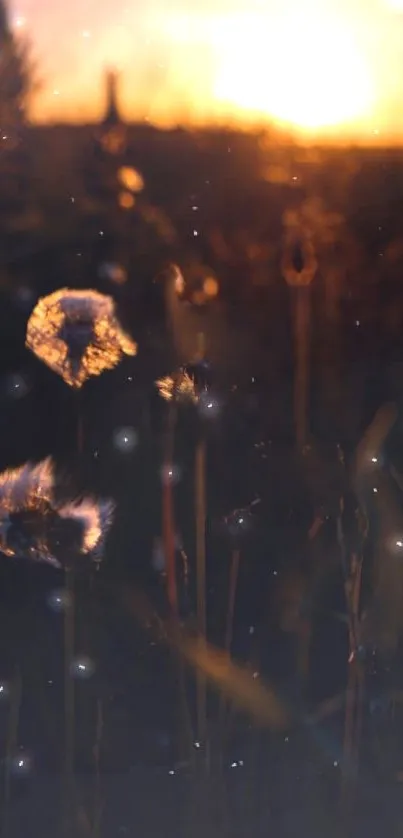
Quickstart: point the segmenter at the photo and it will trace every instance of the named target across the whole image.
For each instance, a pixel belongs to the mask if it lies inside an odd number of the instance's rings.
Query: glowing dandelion
[[[84,498],[66,503],[58,502],[55,497],[55,480],[54,467],[51,459],[48,458],[36,465],[28,463],[19,468],[5,471],[0,477],[0,550],[7,556],[17,556],[51,564],[60,568],[65,560],[74,553],[90,554],[94,561],[100,561],[105,538],[112,521],[113,505],[110,501],[97,501],[91,498]]]
[[[194,378],[187,372],[185,368],[181,368],[175,376],[167,376],[156,381],[156,386],[162,398],[167,401],[176,401],[183,403],[197,404],[199,400],[199,395],[197,391]]]
[[[64,381],[72,387],[77,389],[81,387],[90,376],[97,376],[106,370],[114,368],[124,355],[134,356],[138,350],[136,344],[121,328],[116,316],[113,298],[91,290],[78,290],[62,289],[39,300],[28,322],[26,344],[31,351],[54,371],[63,377]]]
[[[156,386],[162,398],[168,402],[184,405],[192,405],[196,406],[199,414],[202,419],[208,419],[216,418],[222,408],[219,400],[210,390],[206,383],[202,381],[198,382],[193,374],[183,367],[174,376],[167,376],[156,381]]]

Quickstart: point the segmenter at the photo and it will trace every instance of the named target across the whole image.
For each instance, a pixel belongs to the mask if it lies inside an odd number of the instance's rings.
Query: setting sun
[[[214,92],[217,101],[257,114],[267,115],[282,123],[288,123],[302,129],[320,129],[348,123],[366,115],[372,105],[372,90],[369,70],[350,32],[339,23],[331,19],[320,19],[314,13],[282,18],[272,19],[269,26],[260,18],[252,16],[246,18],[221,38]]]

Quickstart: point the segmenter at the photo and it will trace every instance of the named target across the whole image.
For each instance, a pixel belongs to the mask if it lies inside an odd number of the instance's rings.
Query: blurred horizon
[[[12,30],[30,41],[41,85],[30,106],[30,120],[35,124],[91,124],[101,120],[104,110],[103,72],[109,67],[120,71],[120,102],[122,118],[130,123],[145,121],[160,127],[227,127],[251,131],[277,127],[304,143],[379,145],[401,145],[403,141],[403,81],[395,70],[402,60],[403,4],[395,0],[309,0],[302,11],[298,0],[258,0],[248,7],[244,0],[219,0],[214,4],[194,0],[186,6],[177,0],[166,6],[158,0],[149,3],[105,0],[100,9],[94,0],[83,4],[73,0],[64,8],[45,0],[15,0],[9,5]]]

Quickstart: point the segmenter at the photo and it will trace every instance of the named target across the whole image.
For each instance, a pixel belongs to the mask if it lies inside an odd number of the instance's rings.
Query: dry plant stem
[[[202,438],[197,444],[195,460],[195,490],[196,512],[196,553],[197,575],[197,618],[199,643],[204,651],[206,640],[206,548],[205,543],[206,531],[206,489],[205,485],[206,459],[206,450],[205,443]],[[207,728],[206,687],[206,679],[204,673],[199,670],[197,674],[197,728],[198,740],[205,745]]]
[[[240,550],[236,548],[232,551],[229,584],[228,603],[226,620],[225,641],[225,649],[230,656],[231,652],[233,633],[234,616],[240,561]],[[220,709],[219,714],[221,735],[224,739],[224,725],[227,706],[227,702],[225,697],[222,693],[220,703]]]
[[[164,457],[162,512],[162,524],[164,551],[166,560],[167,580],[168,599],[172,615],[177,616],[178,612],[178,599],[176,577],[175,548],[174,508],[173,497],[173,482],[170,478],[170,473],[173,467],[174,445],[174,438],[177,414],[176,406],[173,402],[169,407]]]
[[[230,654],[232,645],[233,633],[234,615],[240,562],[240,549],[234,549],[231,558],[231,566],[229,586],[229,591],[227,617],[226,623],[225,648]]]
[[[298,629],[297,638],[297,671],[302,685],[304,688],[307,683],[309,675],[311,642],[312,636],[312,624],[310,619],[304,619]]]
[[[346,698],[343,755],[343,765],[341,795],[342,812],[344,817],[348,817],[352,808],[358,768],[359,748],[362,720],[362,708],[364,685],[364,670],[357,656],[357,641],[359,625],[359,604],[361,585],[362,560],[353,555],[351,577],[347,579],[345,584],[348,615],[349,633],[349,665],[348,682]]]
[[[77,445],[79,454],[81,455],[83,451],[84,443],[84,435],[83,418],[80,412],[77,419]]]
[[[299,450],[303,450],[307,442],[308,434],[309,388],[309,344],[310,322],[310,310],[311,302],[309,286],[298,286],[293,289],[295,300],[294,324],[295,334],[295,365],[294,388],[294,417],[296,442]]]
[[[2,838],[8,838],[9,826],[10,788],[12,759],[16,754],[22,691],[22,679],[19,667],[17,667],[15,676],[12,687],[7,736],[6,759],[4,779],[4,806],[2,822]]]
[[[65,574],[65,586],[66,600],[64,612],[64,636],[65,648],[64,653],[65,724],[65,755],[64,776],[65,830],[66,838],[73,838],[73,820],[75,809],[74,764],[75,703],[75,695],[73,674],[74,654],[75,615],[74,604],[74,572],[72,567],[66,567]]]
[[[98,698],[96,708],[96,734],[94,748],[95,778],[94,811],[93,828],[92,832],[93,838],[99,838],[100,834],[103,807],[102,804],[101,781],[101,750],[102,746],[104,725],[103,710],[103,703],[101,698]]]
[[[169,473],[173,466],[175,433],[177,414],[176,404],[172,403],[169,407],[164,457],[164,463],[162,524],[164,551],[166,559],[167,579],[167,592],[174,634],[178,633],[179,627],[178,596],[176,574],[175,525],[173,489],[173,482],[169,477]],[[177,670],[180,705],[181,731],[180,756],[186,759],[192,752],[192,743],[193,739],[191,725],[191,720],[186,693],[186,679],[183,659],[175,646],[173,650],[174,663]]]
[[[76,429],[76,441],[77,451],[79,459],[83,453],[84,447],[84,422],[82,410],[82,395],[80,390],[76,390],[73,395],[74,397],[75,417]]]

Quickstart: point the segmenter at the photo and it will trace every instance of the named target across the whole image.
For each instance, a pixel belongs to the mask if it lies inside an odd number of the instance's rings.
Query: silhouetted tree
[[[0,206],[0,235],[8,236],[12,234],[18,248],[28,233],[38,226],[38,218],[32,174],[31,143],[27,141],[27,112],[32,92],[36,86],[36,76],[31,58],[29,42],[15,36],[10,26],[7,7],[4,0],[0,0],[0,173],[1,183]]]
[[[35,85],[35,79],[34,68],[31,60],[29,44],[26,40],[16,38],[10,27],[7,7],[4,0],[0,0],[0,127],[3,129],[10,125],[14,126],[23,122],[26,117],[29,100]]]

